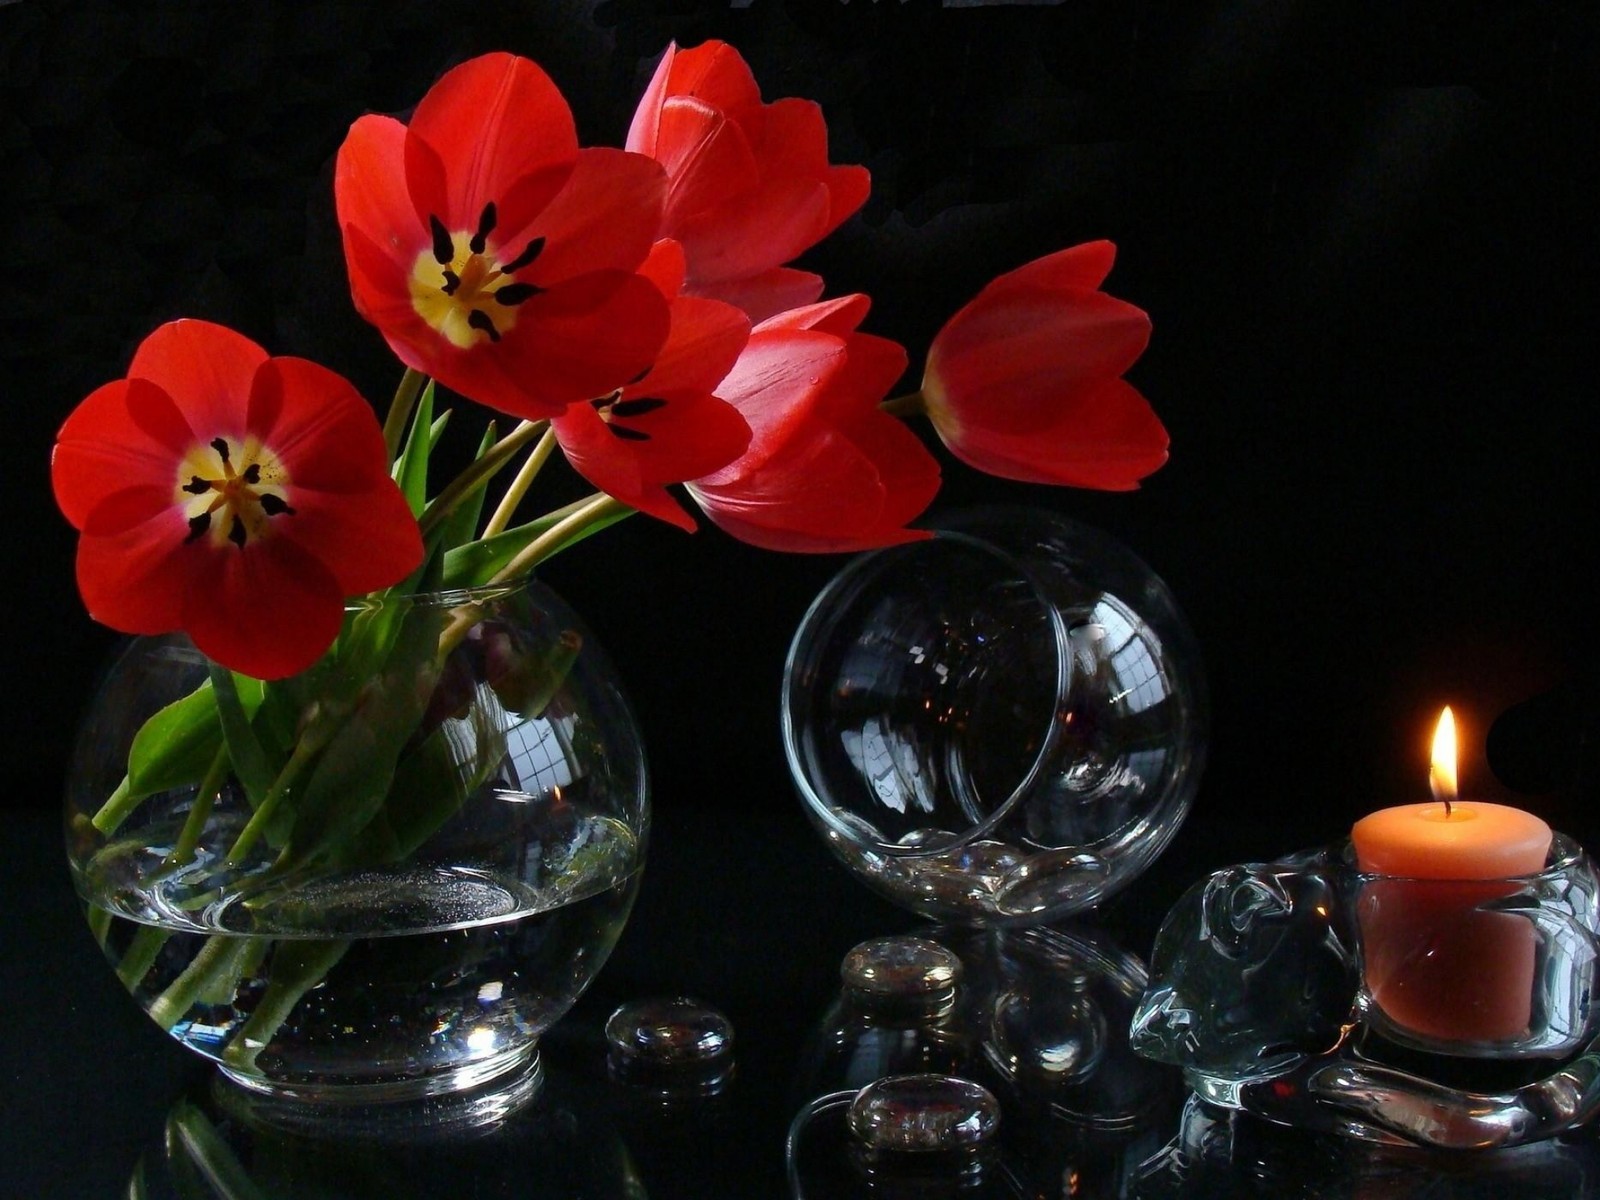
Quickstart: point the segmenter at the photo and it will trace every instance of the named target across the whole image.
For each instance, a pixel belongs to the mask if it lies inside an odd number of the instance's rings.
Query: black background
[[[46,467],[52,433],[83,394],[122,373],[140,337],[180,314],[226,322],[278,352],[319,359],[381,402],[399,374],[381,341],[351,310],[331,207],[331,159],[349,122],[367,110],[403,112],[454,62],[502,47],[539,60],[569,97],[585,144],[616,144],[667,40],[730,39],[748,58],[767,98],[807,95],[825,107],[835,160],[868,165],[875,187],[865,211],[804,260],[837,293],[868,291],[876,304],[867,326],[921,354],[942,320],[996,273],[1064,245],[1105,236],[1121,247],[1108,289],[1152,313],[1153,344],[1131,373],[1172,431],[1172,462],[1130,496],[1031,488],[983,478],[948,460],[941,506],[998,500],[1048,506],[1110,531],[1148,560],[1177,593],[1203,644],[1215,711],[1211,767],[1179,846],[1200,868],[1328,840],[1379,804],[1425,798],[1426,738],[1439,705],[1456,704],[1467,743],[1465,789],[1501,797],[1513,785],[1556,826],[1600,843],[1590,750],[1595,704],[1595,363],[1600,25],[1594,4],[1302,3],[1286,1],[938,4],[881,0],[423,2],[287,4],[14,0],[0,9],[0,393],[4,558],[4,805],[55,806],[73,725],[117,636],[87,621],[71,582],[72,533],[51,504]],[[790,631],[841,559],[779,556],[738,545],[708,526],[692,538],[638,517],[552,566],[546,577],[582,611],[625,673],[653,754],[657,811],[789,807],[777,734],[778,682]]]

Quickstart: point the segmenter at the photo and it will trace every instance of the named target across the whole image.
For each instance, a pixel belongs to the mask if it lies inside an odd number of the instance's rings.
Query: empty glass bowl
[[[931,918],[1001,924],[1042,923],[1091,906],[1137,877],[1164,848],[1188,811],[1204,761],[1206,705],[1198,650],[1170,591],[1143,562],[1112,538],[1052,512],[990,508],[948,521],[933,538],[875,552],[852,561],[817,597],[797,631],[786,666],[782,702],[783,735],[789,766],[808,814],[839,858],[863,880],[894,902]]]

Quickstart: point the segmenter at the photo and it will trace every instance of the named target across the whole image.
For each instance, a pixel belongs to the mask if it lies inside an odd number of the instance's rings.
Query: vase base
[[[325,1136],[332,1127],[342,1136],[378,1135],[403,1132],[410,1138],[424,1131],[443,1133],[495,1124],[533,1100],[542,1088],[544,1071],[536,1042],[459,1068],[416,1078],[357,1083],[324,1081],[287,1083],[246,1076],[221,1066],[216,1091],[224,1106],[280,1128],[314,1130]]]

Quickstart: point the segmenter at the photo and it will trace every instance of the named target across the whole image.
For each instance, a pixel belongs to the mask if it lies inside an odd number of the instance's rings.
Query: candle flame
[[[1444,804],[1447,815],[1458,796],[1457,773],[1457,743],[1454,716],[1449,706],[1445,706],[1440,715],[1433,738],[1429,776],[1430,789],[1435,800]]]

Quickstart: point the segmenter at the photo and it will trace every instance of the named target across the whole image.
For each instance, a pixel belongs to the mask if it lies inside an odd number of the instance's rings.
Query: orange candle
[[[1481,882],[1537,873],[1545,866],[1552,839],[1550,827],[1535,815],[1507,806],[1456,798],[1454,717],[1446,707],[1435,735],[1430,779],[1435,801],[1383,809],[1357,821],[1351,832],[1358,866],[1365,873],[1390,877],[1366,882],[1357,903],[1367,990],[1385,1017],[1401,1031],[1441,1042],[1500,1042],[1518,1037],[1529,1025],[1537,946],[1534,926],[1515,914],[1483,910],[1484,903],[1512,893],[1511,886]]]

